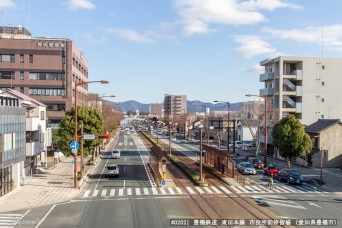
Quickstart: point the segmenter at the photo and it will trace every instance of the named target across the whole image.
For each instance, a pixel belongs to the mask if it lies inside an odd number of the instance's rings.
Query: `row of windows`
[[[1,95],[0,100],[0,105],[3,106],[14,106],[18,107],[18,99],[9,97],[2,97]]]
[[[65,74],[55,73],[29,73],[29,79],[32,80],[65,80]]]
[[[14,63],[15,61],[15,55],[13,54],[0,54],[0,62],[10,62]],[[24,63],[24,55],[22,54],[20,54],[20,63]],[[29,62],[32,63],[33,63],[33,55],[29,55]]]
[[[14,79],[15,77],[15,72],[13,71],[0,71],[0,79]]]
[[[48,104],[46,108],[47,111],[65,111],[65,104]]]
[[[0,54],[0,62],[15,62],[15,55],[11,54]]]
[[[31,89],[30,87],[29,91],[29,95],[47,96],[65,96],[65,89],[51,89],[41,88],[37,88]]]

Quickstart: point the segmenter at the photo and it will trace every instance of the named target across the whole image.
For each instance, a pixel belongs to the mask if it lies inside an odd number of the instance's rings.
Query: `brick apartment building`
[[[75,87],[75,83],[88,82],[88,63],[83,54],[70,39],[46,38],[33,38],[30,32],[23,27],[6,27],[2,26],[0,30],[0,88],[12,88],[46,105],[48,122],[48,127],[53,127],[58,126],[59,121],[65,118],[65,111],[71,108],[74,102]],[[84,100],[88,93],[88,84],[77,86],[78,92],[78,99]]]

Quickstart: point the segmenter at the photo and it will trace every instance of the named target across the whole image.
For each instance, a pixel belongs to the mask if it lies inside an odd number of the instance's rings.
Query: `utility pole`
[[[81,155],[80,162],[81,174],[83,177],[84,167],[84,156],[83,158],[84,152],[84,148],[83,143],[84,145],[83,132],[83,122],[81,119],[80,123],[81,127],[81,135],[80,140],[81,138],[80,153],[80,157]]]

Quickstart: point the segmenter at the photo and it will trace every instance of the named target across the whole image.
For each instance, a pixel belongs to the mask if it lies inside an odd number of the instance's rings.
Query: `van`
[[[112,158],[120,159],[120,150],[113,150],[112,153]]]
[[[119,177],[119,166],[116,164],[107,164],[106,167],[106,177],[115,176]]]

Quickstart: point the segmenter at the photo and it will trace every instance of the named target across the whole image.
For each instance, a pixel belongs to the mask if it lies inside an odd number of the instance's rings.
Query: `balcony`
[[[302,70],[294,70],[293,74],[297,77],[294,79],[299,80],[303,80],[303,77]]]
[[[296,96],[302,96],[302,86],[296,86]]]
[[[302,103],[296,102],[296,113],[302,113]]]
[[[273,80],[274,78],[274,72],[265,72],[267,73],[260,74],[259,81],[262,82],[270,80]]]
[[[270,96],[274,95],[274,88],[263,88],[265,89],[260,89],[259,92],[259,96]]]
[[[40,141],[36,141],[34,142],[30,142],[26,143],[26,156],[35,156],[33,155],[40,153],[38,152],[44,151],[44,148],[43,143],[38,142]]]

